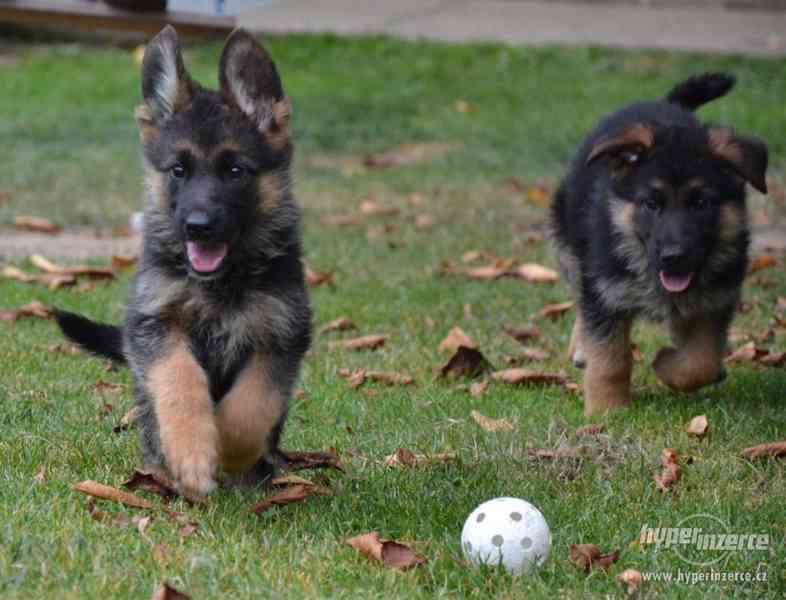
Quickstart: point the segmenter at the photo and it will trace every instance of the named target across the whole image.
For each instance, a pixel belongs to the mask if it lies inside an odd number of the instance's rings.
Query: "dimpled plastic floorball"
[[[545,562],[550,551],[551,537],[549,526],[540,511],[527,501],[518,498],[500,497],[482,503],[468,517],[464,525],[461,536],[461,544],[465,557],[475,564],[502,565],[512,574],[516,575],[528,573]]]

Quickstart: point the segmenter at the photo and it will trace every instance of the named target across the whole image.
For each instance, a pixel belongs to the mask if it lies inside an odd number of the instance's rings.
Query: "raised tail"
[[[91,353],[108,358],[118,363],[127,363],[122,350],[122,331],[120,327],[95,322],[77,314],[65,311],[55,310],[54,315],[59,326],[66,337]]]
[[[695,110],[703,105],[727,94],[735,86],[736,79],[733,75],[724,73],[704,73],[689,78],[675,86],[666,97],[667,101],[691,111]]]

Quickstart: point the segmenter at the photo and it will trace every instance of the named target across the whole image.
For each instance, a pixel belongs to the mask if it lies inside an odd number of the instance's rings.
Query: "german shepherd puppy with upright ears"
[[[211,492],[221,473],[252,484],[270,478],[290,396],[311,337],[311,316],[301,260],[300,212],[290,192],[291,143],[289,135],[290,105],[273,61],[251,35],[238,29],[228,38],[219,63],[219,91],[206,90],[191,79],[184,65],[176,32],[170,25],[148,44],[142,67],[143,104],[135,110],[142,142],[148,194],[144,220],[144,246],[122,328],[99,324],[72,313],[57,312],[58,323],[66,336],[94,353],[128,363],[133,375],[142,449],[147,467],[166,472],[186,495],[201,496]]]
[[[574,365],[587,368],[584,379],[585,414],[590,415],[629,404],[632,363],[630,335],[632,320],[639,316],[668,323],[674,347],[660,349],[652,365],[659,380],[674,390],[691,391],[724,378],[722,360],[729,326],[735,311],[747,266],[749,239],[745,201],[746,182],[766,194],[767,147],[759,139],[737,135],[729,128],[701,124],[692,112],[700,106],[727,93],[736,81],[729,75],[708,73],[688,79],[674,88],[663,101],[635,103],[603,119],[581,145],[570,170],[556,194],[551,220],[560,266],[577,299],[577,315],[569,350]]]

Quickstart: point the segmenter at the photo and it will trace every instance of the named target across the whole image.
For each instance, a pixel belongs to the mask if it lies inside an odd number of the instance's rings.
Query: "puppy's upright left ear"
[[[178,38],[173,26],[168,25],[146,46],[142,67],[142,94],[148,109],[148,116],[156,123],[162,123],[187,106],[194,94],[193,85],[184,65]]]
[[[220,88],[224,97],[235,105],[253,121],[261,132],[286,129],[291,113],[289,102],[285,96],[280,77],[273,61],[269,55],[250,33],[238,28],[228,38],[220,60],[219,71]]]
[[[768,162],[768,150],[766,144],[758,138],[745,136],[738,136],[729,128],[711,128],[708,133],[709,146],[711,153],[731,166],[737,174],[763,194],[767,194],[766,173]]]
[[[609,155],[618,155],[624,152],[630,153],[631,159],[634,163],[638,158],[639,154],[653,148],[655,141],[655,135],[652,127],[645,123],[635,123],[611,136],[600,138],[589,151],[585,164],[589,165],[601,157]]]

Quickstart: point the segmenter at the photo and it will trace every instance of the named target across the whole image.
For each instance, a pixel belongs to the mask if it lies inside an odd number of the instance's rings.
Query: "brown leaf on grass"
[[[668,491],[681,477],[681,469],[678,463],[679,456],[677,452],[670,448],[666,448],[662,451],[661,458],[661,462],[663,469],[661,473],[653,475],[657,488],[664,492]]]
[[[37,472],[33,477],[34,481],[41,483],[45,481],[46,479],[46,474],[45,467],[42,465]]]
[[[477,106],[463,99],[459,99],[454,103],[454,107],[455,111],[462,114],[466,114],[473,113],[477,111]]]
[[[0,310],[0,321],[14,322],[23,318],[30,318],[51,319],[51,313],[47,307],[42,303],[38,301],[33,301],[17,309],[7,310]]]
[[[433,215],[427,213],[424,213],[416,215],[415,220],[415,225],[416,229],[423,230],[429,230],[434,226],[435,222]]]
[[[465,274],[472,279],[483,281],[490,281],[498,279],[508,274],[510,270],[510,265],[508,265],[504,262],[499,262],[494,264],[466,269]]]
[[[570,559],[573,564],[587,573],[591,572],[594,568],[599,567],[605,571],[609,569],[613,563],[617,562],[620,553],[619,550],[606,554],[602,554],[600,550],[594,544],[573,544],[570,548]]]
[[[527,188],[526,195],[528,202],[540,208],[547,208],[551,205],[552,189],[550,185],[543,182],[536,182],[535,184]]]
[[[353,330],[357,328],[354,322],[349,317],[343,316],[331,321],[324,325],[319,331],[320,334],[324,334],[329,332]]]
[[[47,351],[51,353],[68,355],[69,356],[75,356],[83,354],[83,352],[79,346],[73,343],[67,342],[60,342],[62,343],[52,344],[47,347]]]
[[[786,351],[783,352],[769,353],[757,359],[759,364],[770,367],[780,367],[786,365]]]
[[[12,195],[13,194],[9,191],[4,190],[0,191],[0,205],[4,205],[7,201],[11,199]]]
[[[111,265],[114,270],[123,270],[128,269],[134,266],[138,261],[138,256],[134,255],[113,255],[111,258]]]
[[[154,508],[153,504],[143,498],[91,480],[87,480],[71,486],[73,490],[86,494],[92,497],[98,498],[120,503],[131,507],[147,509]]]
[[[345,378],[352,389],[358,389],[366,382],[366,371],[363,369],[359,369],[354,371],[350,371],[347,369],[340,369],[338,373],[341,377]]]
[[[313,287],[318,287],[323,285],[327,285],[331,286],[335,285],[334,272],[331,271],[327,272],[319,272],[312,269],[308,266],[305,266],[305,275],[308,286]]]
[[[96,393],[103,394],[115,394],[120,392],[126,387],[122,384],[106,381],[104,380],[100,379],[94,384],[93,388]]]
[[[389,168],[418,163],[429,162],[440,158],[457,148],[457,145],[446,143],[412,143],[408,144],[403,144],[386,152],[367,155],[363,162],[364,166],[371,168]]]
[[[489,389],[489,384],[486,380],[481,382],[476,382],[472,383],[469,389],[470,395],[476,398],[481,396]]]
[[[449,332],[446,338],[439,343],[438,350],[441,352],[455,352],[459,347],[463,346],[470,349],[477,349],[477,344],[459,327],[453,327]]]
[[[776,305],[775,307],[777,311],[782,312],[786,312],[786,297],[779,296],[776,300]]]
[[[414,384],[414,379],[409,375],[404,373],[390,372],[368,371],[365,375],[368,380],[392,386],[396,385],[401,386],[406,386]]]
[[[181,539],[184,539],[192,536],[198,531],[199,527],[198,523],[194,522],[189,522],[182,527],[178,530],[178,534]]]
[[[533,340],[539,339],[541,335],[539,329],[533,325],[527,325],[529,326],[517,327],[505,327],[503,331],[518,341],[523,344]]]
[[[476,410],[471,410],[471,416],[482,429],[488,432],[513,431],[514,427],[513,423],[506,419],[495,419],[487,417]]]
[[[281,464],[282,471],[294,471],[312,469],[323,469],[328,468],[343,472],[345,472],[338,455],[334,451],[324,452],[313,452],[291,451],[279,450],[278,454]]]
[[[577,428],[575,433],[576,437],[591,437],[599,435],[605,431],[605,427],[600,424],[588,424]]]
[[[290,504],[304,501],[313,491],[311,487],[301,484],[287,486],[279,492],[274,493],[251,507],[249,512],[259,515],[276,506],[285,506]]]
[[[635,595],[639,590],[643,582],[642,574],[638,570],[632,569],[627,569],[617,576],[617,580],[622,584],[627,586],[627,595]]]
[[[686,431],[688,435],[702,439],[708,433],[709,425],[706,415],[699,415],[692,419],[687,426]]]
[[[29,274],[13,266],[5,266],[2,272],[2,276],[6,279],[14,280],[19,282],[46,285],[50,290],[55,291],[64,287],[74,285],[77,281],[75,276],[66,274],[51,273]]]
[[[129,410],[125,413],[118,423],[113,428],[113,433],[119,433],[128,429],[132,426],[139,416],[139,408],[135,406]]]
[[[123,514],[113,515],[98,509],[94,498],[89,498],[86,504],[86,508],[90,516],[91,520],[121,528],[127,528],[131,523],[131,519],[127,516]]]
[[[382,238],[398,230],[398,226],[392,223],[384,223],[386,224],[375,226],[369,227],[366,233],[366,237],[370,240]],[[389,243],[395,243],[390,241]]]
[[[742,451],[742,455],[749,460],[753,460],[765,457],[770,457],[777,458],[786,457],[786,441],[779,442],[766,443],[746,448]]]
[[[398,448],[394,453],[385,457],[383,463],[387,467],[402,467],[413,468],[417,466],[422,466],[447,463],[456,459],[456,453],[441,453],[426,455],[412,453],[410,450],[403,448]]]
[[[552,283],[558,281],[559,277],[558,273],[554,270],[535,263],[525,263],[517,267],[514,272],[517,277],[531,283]]]
[[[356,351],[370,349],[376,349],[383,346],[387,339],[387,335],[380,335],[374,334],[364,336],[331,342],[329,345],[330,350],[337,349],[343,349]]]
[[[568,381],[564,385],[565,390],[570,393],[579,394],[581,393],[581,388],[578,383]]]
[[[179,591],[167,583],[162,583],[155,591],[150,600],[190,600],[191,597]]]
[[[566,302],[558,303],[546,305],[539,311],[538,316],[555,320],[562,316],[574,306],[574,301],[568,301]]]
[[[484,257],[484,253],[478,250],[471,250],[467,251],[463,254],[461,259],[463,263],[470,263],[475,262]]]
[[[372,199],[365,199],[360,203],[359,208],[361,215],[375,217],[380,216],[384,217],[389,216],[394,216],[400,214],[400,209],[396,207],[384,206]]]
[[[345,214],[341,215],[329,215],[322,217],[321,222],[326,225],[340,227],[360,225],[364,221],[362,215],[350,214]]]
[[[406,204],[413,207],[418,207],[424,205],[425,199],[423,195],[419,193],[414,193],[409,195],[405,199]]]
[[[573,447],[561,447],[556,449],[540,448],[527,448],[527,454],[533,458],[543,460],[552,460],[575,459],[580,458],[580,449]]]
[[[514,385],[550,385],[557,384],[562,385],[566,383],[567,379],[563,374],[540,372],[522,368],[513,368],[499,371],[492,373],[491,376],[494,380]]]
[[[748,274],[751,274],[761,270],[777,266],[777,261],[775,257],[771,255],[762,255],[757,257],[751,261],[748,270]]]
[[[48,259],[38,254],[33,254],[29,259],[31,264],[45,273],[56,275],[71,276],[75,277],[84,276],[93,279],[113,279],[115,275],[112,268],[94,267],[83,265],[65,267],[54,263]]]
[[[549,352],[543,349],[535,347],[524,347],[517,356],[509,357],[507,363],[512,365],[517,364],[521,364],[527,362],[541,362],[547,360],[550,356]]]
[[[440,377],[444,378],[449,377],[476,377],[492,368],[490,364],[479,350],[463,346],[459,346],[455,353],[440,370]]]
[[[388,540],[380,540],[378,532],[370,532],[344,540],[347,544],[368,558],[390,568],[401,570],[406,570],[425,563],[426,559],[412,550],[406,545],[396,541]]]
[[[59,226],[54,224],[46,219],[30,216],[16,216],[14,222],[15,227],[19,230],[29,231],[53,235],[58,233],[63,229]]]
[[[123,483],[122,486],[132,491],[141,490],[158,495],[166,499],[177,497],[180,495],[172,481],[162,473],[151,471],[136,469],[129,480]]]
[[[755,342],[751,341],[736,349],[725,358],[725,363],[730,363],[753,362],[768,354],[768,351],[757,347]]]

